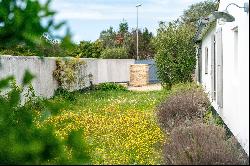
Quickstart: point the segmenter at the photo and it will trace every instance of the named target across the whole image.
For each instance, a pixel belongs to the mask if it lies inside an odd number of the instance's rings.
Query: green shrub
[[[211,124],[219,126],[224,126],[224,123],[222,119],[219,115],[214,113],[212,110],[213,109],[212,106],[211,106],[208,111],[205,112],[204,117],[204,123],[209,124]]]
[[[11,48],[0,48],[0,54],[2,55],[6,55],[21,56],[36,56],[36,52],[29,47],[25,45],[20,44],[18,45],[14,47],[14,46]]]
[[[126,59],[128,58],[128,54],[126,49],[121,47],[122,48],[106,48],[106,49],[102,51],[101,58],[106,59]]]
[[[226,137],[226,133],[224,128],[218,126],[201,124],[195,124],[188,127],[178,127],[173,130],[170,135],[170,139],[165,143],[164,148],[164,159],[166,165],[236,165],[249,164],[249,159],[244,151],[238,144],[234,136],[229,139]]]
[[[115,83],[102,83],[97,85],[96,85],[95,89],[98,90],[106,91],[115,90],[123,91],[127,91],[127,88],[119,84]]]
[[[28,85],[33,77],[29,72],[26,72],[23,81],[22,87],[13,88],[5,95],[0,95],[0,131],[1,135],[0,140],[0,164],[70,164],[83,164],[88,161],[88,157],[84,143],[80,141],[82,134],[83,135],[81,131],[75,133],[71,133],[68,138],[62,139],[56,136],[55,133],[54,128],[50,125],[39,126],[39,122],[35,119],[41,119],[46,114],[50,114],[49,110],[53,113],[53,109],[56,109],[55,104],[47,105],[50,103],[46,101],[44,105],[40,103],[37,108],[43,109],[45,105],[48,108],[50,108],[45,111],[40,112],[41,118],[37,117],[36,112],[31,111],[32,101],[31,99],[27,105],[21,106],[20,103],[21,93],[25,86]],[[11,77],[8,77],[0,81],[0,92],[7,88],[11,88],[10,83],[15,78]]]
[[[42,36],[40,39],[40,43],[33,46],[30,46],[26,44],[19,44],[11,47],[3,48],[0,47],[0,54],[3,55],[23,56],[31,56],[50,57],[64,57],[69,55],[68,50],[64,48],[57,42],[51,39],[47,39],[46,37]]]
[[[192,33],[193,29],[186,25],[179,25],[176,23],[170,23],[167,25],[161,24],[154,42],[157,53],[155,57],[157,69],[158,78],[159,78],[163,85],[170,89],[173,84],[184,82],[192,82],[192,75],[194,71],[196,63],[196,56]]]
[[[70,92],[62,88],[58,88],[55,92],[54,96],[57,96],[62,97],[62,98],[72,102],[76,101],[76,97],[75,93],[77,92]]]
[[[180,90],[175,91],[164,101],[157,107],[157,115],[158,121],[161,127],[166,130],[170,131],[175,127],[177,127],[181,125],[189,125],[193,123],[195,121],[202,121],[203,116],[204,114],[207,110],[210,104],[208,99],[206,95],[201,88],[197,88],[196,86],[190,86],[185,89],[183,88],[178,89]]]
[[[77,45],[70,55],[73,56],[78,56],[82,58],[100,58],[101,54],[101,53],[103,49],[102,43],[98,40],[94,42],[86,41],[81,41],[79,45]]]
[[[53,76],[57,81],[60,87],[67,89],[67,90],[71,90],[71,89],[78,80],[78,84],[81,84],[83,87],[85,84],[85,77],[88,77],[85,75],[79,77],[79,72],[80,72],[82,68],[80,67],[86,67],[86,63],[85,61],[78,58],[72,58],[66,59],[58,58],[56,61],[56,68],[53,72]]]

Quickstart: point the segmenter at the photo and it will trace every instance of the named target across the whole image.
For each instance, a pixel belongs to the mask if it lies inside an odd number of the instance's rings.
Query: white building
[[[209,29],[206,22],[207,20],[200,22],[200,28],[197,33],[196,39],[200,46],[197,50],[198,59],[196,72],[198,81],[208,93],[213,106],[223,120],[224,122],[238,140],[248,155],[249,155],[249,13],[247,10],[249,2],[242,0],[221,0],[220,2],[218,11],[223,11],[227,8],[228,13],[236,19],[231,23],[214,16],[219,16],[214,14],[210,18],[210,27]],[[215,24],[211,23],[213,19]],[[226,18],[224,14],[223,18]]]

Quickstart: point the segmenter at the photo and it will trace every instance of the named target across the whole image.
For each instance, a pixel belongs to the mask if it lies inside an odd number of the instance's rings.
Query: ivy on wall
[[[77,84],[81,87],[83,87],[85,84],[85,79],[87,76],[85,71],[82,70],[86,69],[86,62],[78,57],[74,58],[67,58],[69,59],[63,58],[58,58],[56,61],[56,68],[53,72],[53,74],[54,78],[58,81],[59,87],[69,90],[70,90]]]

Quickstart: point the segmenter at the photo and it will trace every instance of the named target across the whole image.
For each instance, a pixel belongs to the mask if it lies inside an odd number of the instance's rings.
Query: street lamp
[[[137,60],[139,60],[138,51],[138,9],[141,5],[142,7],[142,4],[138,4],[136,5],[137,11],[137,29],[136,27],[137,31],[136,29],[137,35]]]
[[[244,12],[248,13],[249,11],[249,3],[246,2],[246,4],[245,2],[243,7],[242,7],[234,3],[232,3],[228,4],[225,10],[223,11],[216,11],[212,13],[215,18],[217,19],[221,19],[223,21],[227,22],[231,22],[235,21],[235,18],[230,14],[229,14],[228,10],[227,10],[230,5],[234,5],[239,8],[243,8],[244,10]]]

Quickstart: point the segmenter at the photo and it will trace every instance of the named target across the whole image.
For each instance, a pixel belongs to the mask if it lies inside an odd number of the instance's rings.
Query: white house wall
[[[211,97],[211,43],[212,45],[211,40],[211,36],[215,33],[215,29],[214,29],[210,31],[207,36],[209,37],[204,38],[204,39],[202,43],[202,84],[207,93],[208,93],[209,97]],[[208,49],[208,74],[205,74],[205,50],[206,46]]]
[[[216,101],[212,103],[212,104],[232,132],[237,138],[249,156],[249,13],[244,12],[244,10],[233,5],[228,7],[228,12],[235,17],[235,22],[230,22],[222,23],[218,21],[217,22],[216,28],[206,35],[202,42],[202,84],[207,92],[211,93],[211,36],[222,26],[223,62],[223,108],[219,108],[216,103]],[[240,6],[244,6],[245,1],[239,0],[221,0],[220,4],[219,11],[223,11],[229,3],[235,3]],[[208,65],[208,74],[205,74],[205,47],[208,47],[209,52]],[[238,53],[236,58],[235,54],[235,42],[234,31],[238,28]]]

